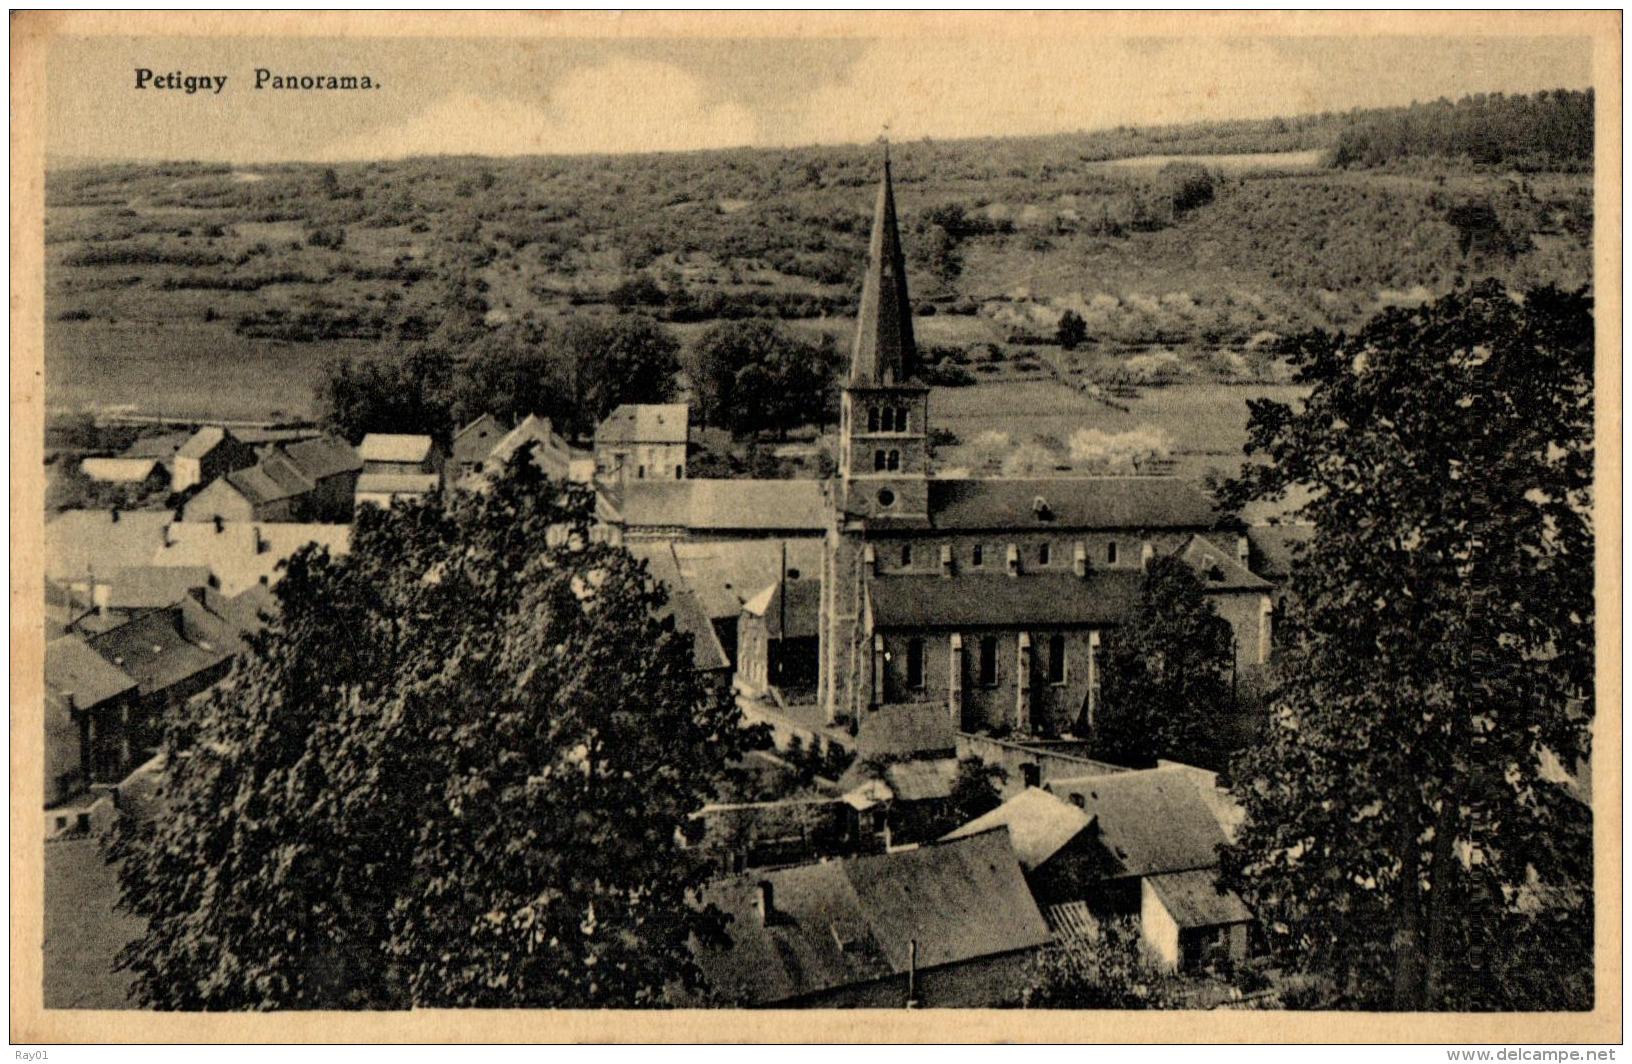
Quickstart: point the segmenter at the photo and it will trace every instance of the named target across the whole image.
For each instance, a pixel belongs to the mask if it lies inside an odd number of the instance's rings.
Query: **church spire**
[[[886,141],[883,174],[879,190],[869,253],[869,261],[861,296],[849,384],[864,387],[903,383],[915,377],[918,367],[912,325],[912,313],[894,203],[890,158]]]

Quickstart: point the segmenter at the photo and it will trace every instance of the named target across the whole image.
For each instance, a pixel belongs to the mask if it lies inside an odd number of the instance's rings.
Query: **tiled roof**
[[[148,458],[84,458],[81,463],[81,470],[89,478],[100,481],[122,483],[139,483],[154,475],[156,470],[162,468],[159,460]]]
[[[1211,501],[1186,480],[1170,477],[1090,477],[1035,479],[984,478],[941,478],[928,481],[930,522],[934,528],[952,530],[1088,529],[1093,530],[1131,529],[1210,528],[1218,521]]]
[[[143,565],[118,570],[106,579],[109,585],[108,608],[125,610],[162,607],[176,603],[190,591],[210,586],[213,576],[209,568],[202,566],[165,566]]]
[[[1220,891],[1216,884],[1216,871],[1207,869],[1177,872],[1150,876],[1147,880],[1178,927],[1186,929],[1210,927],[1252,921],[1252,913],[1237,895],[1228,890]]]
[[[232,647],[219,645],[207,640],[195,641],[188,638],[183,627],[182,607],[174,607],[146,613],[90,638],[90,646],[106,660],[136,680],[144,695],[165,690],[219,664],[234,653]]]
[[[59,581],[82,580],[89,574],[106,575],[127,567],[147,564],[156,549],[163,545],[166,528],[174,517],[169,511],[130,511],[117,513],[101,510],[70,510],[45,523],[44,535],[46,576]]]
[[[264,463],[227,473],[224,478],[228,483],[254,505],[262,505],[294,497],[311,491],[314,485],[294,470],[281,463]]]
[[[125,693],[138,685],[137,681],[108,661],[78,636],[68,635],[47,642],[45,657],[45,681],[49,694],[64,700],[71,695],[79,708],[89,708]]]
[[[999,826],[1008,827],[1014,850],[1023,868],[1029,872],[1044,864],[1091,825],[1091,818],[1075,806],[1042,789],[1028,787],[995,809],[949,833],[946,838],[955,838],[978,833]]]
[[[460,462],[478,462],[487,457],[494,445],[508,430],[493,414],[484,413],[458,430],[453,436],[451,450],[454,460]]]
[[[780,579],[785,555],[787,576],[790,580],[808,580],[819,584],[823,543],[818,538],[800,537],[787,539],[752,539],[674,542],[662,545],[713,619],[735,618],[749,599]]]
[[[943,800],[949,797],[958,771],[958,762],[954,757],[929,760],[896,761],[886,766],[884,771],[885,781],[897,800],[906,802]]]
[[[827,520],[821,482],[810,480],[689,479],[683,480],[638,480],[625,483],[621,506],[622,520],[628,528],[684,528],[707,531],[801,531],[816,534],[825,529]]]
[[[207,567],[218,577],[220,593],[232,598],[265,579],[269,585],[277,583],[279,563],[309,543],[322,544],[338,555],[349,551],[351,526],[344,524],[315,524],[284,522],[224,522],[219,532],[213,522],[179,522],[171,526],[169,547],[160,542],[152,551],[149,559],[153,565],[194,565]]]
[[[357,494],[421,495],[436,492],[441,480],[436,474],[397,474],[376,473],[360,475],[355,488]]]
[[[122,452],[122,457],[131,458],[151,458],[166,462],[172,459],[191,438],[192,434],[184,431],[139,438]]]
[[[1050,780],[1045,789],[1069,801],[1074,795],[1082,797],[1084,813],[1096,819],[1100,842],[1121,867],[1122,874],[1139,876],[1212,867],[1218,864],[1217,848],[1225,843],[1223,831],[1199,791],[1195,776],[1186,768],[1168,767],[1080,778]]]
[[[1206,589],[1210,591],[1269,591],[1274,587],[1271,583],[1253,573],[1237,561],[1233,552],[1226,552],[1213,542],[1199,535],[1192,535],[1177,553],[1200,577]]]
[[[194,432],[176,453],[177,458],[201,458],[207,455],[228,437],[228,431],[218,426],[205,426]]]
[[[430,453],[434,443],[428,435],[371,433],[364,436],[357,450],[362,460],[366,462],[416,463],[424,460]]]
[[[880,628],[919,628],[1035,625],[1046,626],[1099,625],[1116,624],[1136,608],[1143,574],[1139,569],[1093,569],[1082,579],[1070,573],[1023,573],[1015,577],[992,573],[963,573],[950,577],[927,575],[877,577],[867,583],[867,593],[875,625]]]
[[[358,472],[364,463],[355,450],[339,438],[327,435],[284,445],[282,449],[298,469],[308,478],[315,481],[346,473]]]
[[[700,671],[717,671],[730,668],[730,663],[712,623],[691,591],[671,589],[666,611],[674,617],[676,630],[693,636],[693,665]]]
[[[594,436],[597,444],[657,443],[686,443],[688,438],[689,405],[684,404],[620,404],[598,427]]]
[[[912,942],[917,942],[917,967],[927,969],[1043,946],[1049,939],[1048,930],[1025,883],[1004,830],[897,852],[761,872],[708,884],[702,896],[730,916],[728,948],[698,948],[697,959],[712,986],[727,996],[758,1004],[789,1002],[827,990],[867,983],[907,972]],[[772,918],[762,922],[755,908],[761,880],[771,886]]]
[[[928,702],[884,705],[861,714],[856,737],[856,751],[860,760],[910,756],[953,751],[956,746],[956,731],[947,706],[942,703]]]
[[[821,585],[818,573],[783,583],[773,583],[743,605],[744,612],[764,618],[770,639],[814,638],[818,635]],[[785,620],[786,632],[782,629]]]
[[[513,453],[529,443],[534,444],[532,455],[536,465],[554,480],[566,480],[571,478],[573,462],[578,461],[593,462],[593,455],[573,448],[562,438],[554,433],[550,419],[530,415],[494,444],[485,458],[484,472],[492,472],[509,460]]]

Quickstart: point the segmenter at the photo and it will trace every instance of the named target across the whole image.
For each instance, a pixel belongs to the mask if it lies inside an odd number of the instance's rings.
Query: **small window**
[[[644,465],[639,465],[637,469],[637,479],[644,479],[646,468]]]
[[[884,471],[886,468],[887,456],[886,451],[879,450],[875,452],[875,471]]]
[[[907,684],[910,689],[921,689],[924,685],[924,644],[922,639],[915,638],[908,640],[907,651]]]
[[[888,453],[887,469],[891,471],[899,470],[900,466],[900,451],[891,449]]]
[[[1042,543],[1038,549],[1038,561],[1039,565],[1046,566],[1051,563],[1051,545],[1047,543]]]
[[[1054,633],[1049,638],[1048,646],[1047,673],[1049,683],[1058,685],[1066,683],[1066,647],[1064,634]]]
[[[909,411],[903,407],[897,414],[897,430],[903,433],[909,431]]]
[[[868,432],[876,432],[879,430],[879,412],[877,408],[870,408],[868,412]]]
[[[903,544],[900,551],[901,565],[905,567],[912,565],[912,548],[911,544]]]
[[[880,506],[884,508],[888,508],[893,505],[895,498],[892,490],[885,488],[878,491],[877,498]]]
[[[979,645],[978,666],[978,682],[983,686],[995,686],[997,679],[997,641],[995,637],[987,636],[981,638]]]
[[[1113,565],[1117,564],[1118,556],[1118,550],[1116,542],[1112,541],[1107,543],[1106,550],[1106,560],[1107,564]]]
[[[971,556],[971,566],[976,568],[983,566],[984,554],[983,546],[978,544],[972,547]]]
[[[684,475],[684,465],[675,465],[675,479],[683,479]]]

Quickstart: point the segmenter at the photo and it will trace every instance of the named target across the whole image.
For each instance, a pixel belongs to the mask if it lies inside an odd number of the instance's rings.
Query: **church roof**
[[[918,368],[904,258],[898,231],[889,159],[886,152],[883,177],[880,184],[866,272],[859,307],[849,383],[856,388],[904,383],[916,376]]]
[[[1210,529],[1217,520],[1212,502],[1186,480],[1172,477],[1109,476],[1080,478],[941,478],[928,481],[930,522],[934,528],[954,530],[1092,529],[1096,530],[1177,528]]]

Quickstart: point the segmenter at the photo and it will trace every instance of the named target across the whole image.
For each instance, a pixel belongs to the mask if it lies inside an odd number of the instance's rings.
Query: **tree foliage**
[[[1330,155],[1334,167],[1375,167],[1413,157],[1463,158],[1484,165],[1502,165],[1524,169],[1560,169],[1591,166],[1593,155],[1594,91],[1557,90],[1526,95],[1476,94],[1452,102],[1446,99],[1367,115],[1340,133]]]
[[[1008,778],[1006,770],[999,765],[987,763],[976,757],[967,757],[959,760],[957,771],[951,786],[948,817],[956,825],[965,824],[996,808],[1002,801],[1001,788]]]
[[[1139,605],[1125,623],[1108,633],[1100,652],[1101,694],[1093,729],[1095,755],[1125,765],[1148,765],[1161,758],[1212,764],[1218,756],[1215,740],[1220,718],[1231,708],[1230,673],[1233,661],[1233,632],[1207,599],[1203,583],[1184,560],[1161,554],[1151,559],[1141,582]]]
[[[1419,309],[1385,311],[1353,337],[1315,332],[1292,345],[1290,356],[1311,393],[1300,410],[1269,401],[1252,403],[1249,452],[1268,456],[1232,485],[1237,499],[1273,498],[1294,487],[1312,493],[1300,512],[1316,529],[1291,578],[1293,613],[1279,622],[1286,646],[1277,655],[1268,733],[1231,768],[1247,822],[1225,862],[1226,880],[1253,906],[1286,965],[1326,977],[1338,1002],[1360,1007],[1487,1009],[1583,1008],[1591,1006],[1591,815],[1547,765],[1579,766],[1588,755],[1594,652],[1592,491],[1593,325],[1590,296],[1545,288],[1517,299],[1489,281]]]
[[[664,403],[675,397],[679,344],[666,327],[646,316],[629,314],[608,318],[574,318],[563,330],[560,341],[573,370],[575,417],[571,426],[577,434],[586,434],[621,403]]]
[[[1073,310],[1067,309],[1060,317],[1056,331],[1056,340],[1062,348],[1068,351],[1074,350],[1086,340],[1087,336],[1086,322],[1080,314]]]
[[[454,364],[446,350],[429,342],[412,345],[403,356],[380,354],[357,358],[343,357],[328,363],[315,389],[323,425],[354,444],[371,431],[427,435],[445,443],[451,434],[448,395],[452,384]]]
[[[1130,918],[1103,921],[1098,939],[1090,943],[1074,942],[1051,945],[1036,956],[1029,984],[1022,993],[1021,1004],[1028,1008],[1097,1009],[1137,1010],[1179,1007],[1178,984],[1146,956],[1136,922]]]
[[[491,491],[359,513],[348,556],[308,548],[292,557],[276,590],[282,612],[216,694],[166,719],[167,816],[120,829],[114,844],[125,908],[147,920],[151,931],[121,954],[141,1004],[167,1009],[626,1006],[662,1004],[668,991],[696,982],[687,939],[718,930],[714,918],[687,903],[707,870],[674,840],[687,815],[712,797],[726,763],[741,751],[736,709],[694,673],[689,639],[660,617],[665,593],[627,552],[589,541],[593,499],[585,487],[548,482],[520,452]]]
[[[720,322],[703,333],[692,350],[687,367],[702,422],[723,425],[739,434],[771,431],[785,435],[788,430],[830,418],[839,357],[830,337],[815,343],[793,335],[779,323],[762,319]]]

